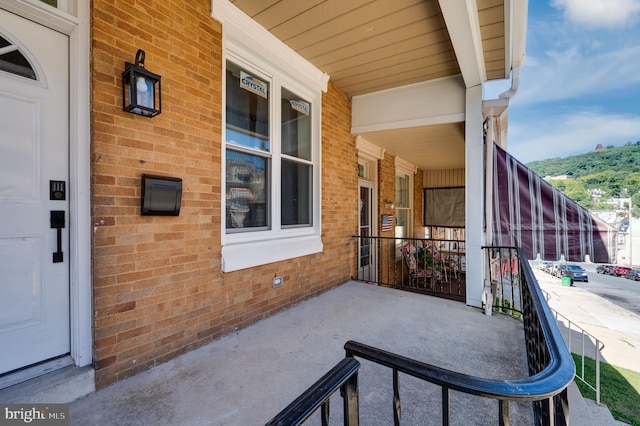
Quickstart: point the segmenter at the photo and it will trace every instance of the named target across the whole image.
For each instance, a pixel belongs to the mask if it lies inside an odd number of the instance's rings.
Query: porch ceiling
[[[360,95],[461,73],[444,16],[437,0],[261,0],[230,0],[233,4],[322,71],[327,73],[336,84],[350,96]],[[487,79],[507,78],[509,70],[505,66],[505,37],[504,0],[477,0],[477,10]]]
[[[460,169],[465,167],[465,155],[464,122],[451,123],[389,130],[361,133],[360,135],[370,142],[384,149],[392,155],[401,157],[423,170],[433,170]]]
[[[511,66],[511,62],[505,28],[505,6],[509,0],[482,0],[448,3],[444,15],[438,0],[229,0],[237,7],[319,69],[329,75],[332,81],[351,97],[440,78],[462,74],[467,85],[475,85],[487,80],[508,78]],[[453,123],[383,131],[360,134],[373,143],[411,162],[422,169],[464,168],[464,123]],[[470,9],[465,9],[468,3],[476,5]]]

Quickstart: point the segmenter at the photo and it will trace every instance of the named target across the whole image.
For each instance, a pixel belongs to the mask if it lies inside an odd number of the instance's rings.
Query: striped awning
[[[520,246],[531,260],[539,255],[542,260],[558,261],[563,254],[566,260],[580,262],[588,255],[592,262],[610,263],[614,261],[617,238],[616,229],[596,217],[544,180],[497,145],[494,145],[493,172],[494,229],[493,244],[499,246]]]

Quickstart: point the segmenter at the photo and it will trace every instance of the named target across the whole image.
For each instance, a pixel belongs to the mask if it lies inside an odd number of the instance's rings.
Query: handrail
[[[521,270],[525,275],[525,279],[538,314],[542,316],[539,320],[546,338],[552,358],[552,364],[559,363],[566,363],[574,366],[571,378],[568,380],[567,385],[571,382],[575,373],[575,367],[571,356],[567,348],[564,344],[564,340],[550,308],[546,302],[538,285],[533,285],[538,282],[528,262],[521,262]],[[520,259],[526,259],[526,255],[522,249],[518,248],[517,251]],[[565,350],[560,350],[562,345]]]
[[[526,401],[539,400],[553,396],[569,384],[574,379],[572,375],[555,376],[557,372],[562,373],[562,369],[557,365],[534,376],[521,379],[507,380],[486,379],[452,371],[376,348],[365,344],[349,340],[344,346],[346,357],[359,357],[385,366],[420,379],[454,390],[475,395],[494,399]]]
[[[447,426],[450,421],[450,390],[493,399],[499,401],[499,425],[509,425],[509,401],[533,401],[536,424],[547,425],[567,425],[569,412],[567,388],[575,376],[575,365],[549,307],[545,301],[529,264],[522,250],[511,247],[483,247],[483,249],[498,250],[508,249],[510,253],[517,253],[520,270],[524,278],[521,286],[522,314],[530,376],[524,378],[508,380],[487,379],[449,370],[353,341],[348,341],[345,345],[346,358],[272,420],[268,425],[298,424],[322,406],[322,424],[326,425],[328,421],[328,399],[342,385],[344,402],[344,425],[358,425],[358,395],[356,370],[359,366],[351,363],[359,357],[393,369],[394,420],[396,425],[400,425],[400,406],[399,373],[407,374],[422,380],[438,385],[442,388],[442,423]],[[348,365],[354,370],[353,375],[340,375],[343,379],[337,380],[334,376],[336,370],[340,371]]]
[[[352,357],[343,359],[327,373],[266,424],[266,426],[289,426],[301,424],[318,409],[322,407],[322,425],[328,425],[329,399],[338,389],[343,388],[343,393],[346,394],[344,415],[346,424],[357,424],[358,408],[357,389],[357,372],[360,366],[359,362]],[[347,419],[355,417],[356,422],[349,423]]]
[[[564,395],[554,399],[554,408],[550,404],[534,405],[536,416],[548,417],[555,412],[554,416],[564,417],[563,411],[568,411],[566,388],[575,376],[575,364],[565,343],[556,321],[544,297],[529,263],[523,250],[518,247],[482,247],[492,251],[508,250],[517,252],[519,270],[524,276],[523,284],[521,289],[522,307],[529,371],[532,379],[539,380],[546,376],[555,376],[560,383],[564,382],[564,386],[559,389]],[[537,347],[540,332],[544,337],[545,347]],[[539,384],[546,384],[542,380]],[[564,421],[569,421],[565,417]]]
[[[558,317],[562,317],[563,320],[567,322],[567,339],[566,343],[570,351],[572,350],[572,335],[573,327],[576,328],[582,337],[582,344],[581,353],[577,354],[581,359],[580,372],[576,371],[576,375],[575,377],[582,381],[586,386],[595,392],[597,405],[601,404],[600,370],[600,365],[601,353],[605,346],[600,340],[585,330],[565,316],[556,311],[551,309],[556,317],[556,322],[559,323]],[[595,375],[595,384],[591,385],[585,376],[585,344],[584,339],[586,336],[593,341],[594,349],[594,359],[596,368]]]
[[[568,318],[551,308],[550,309],[555,317],[558,326],[560,323],[559,316],[563,319],[562,324],[566,322],[567,336],[565,342],[570,352],[572,351],[572,333],[574,326],[582,337],[582,344],[581,353],[576,353],[581,359],[581,367],[578,373],[577,365],[575,378],[579,379],[589,388],[595,392],[597,405],[601,405],[600,366],[601,352],[605,347],[604,343]],[[595,384],[590,384],[585,376],[585,350],[584,339],[585,335],[593,341],[594,349],[594,359],[596,368],[595,375]],[[547,291],[541,290],[547,302],[551,299],[551,295]]]

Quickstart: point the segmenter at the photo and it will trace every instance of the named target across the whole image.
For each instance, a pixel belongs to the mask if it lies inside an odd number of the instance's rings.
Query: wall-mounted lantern
[[[161,76],[144,69],[145,53],[141,48],[136,52],[135,64],[125,62],[125,69],[122,74],[122,82],[123,110],[132,113],[149,117],[152,117],[161,113]]]

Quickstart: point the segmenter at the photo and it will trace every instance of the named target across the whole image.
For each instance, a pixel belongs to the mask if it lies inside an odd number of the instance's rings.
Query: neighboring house
[[[465,187],[466,304],[481,308],[484,295],[483,246],[490,244],[491,182],[492,141],[506,148],[508,98],[515,93],[524,56],[527,0],[328,1],[154,0],[52,0],[0,0],[0,175],[0,266],[3,296],[0,302],[0,374],[32,366],[94,365],[97,389],[163,362],[345,282],[356,275],[357,234],[423,237],[423,188]],[[133,62],[138,48],[145,51],[144,68],[161,76],[162,114],[150,118],[122,111],[124,62]],[[182,178],[180,216],[141,215],[142,174]],[[513,87],[501,99],[483,102],[483,83],[512,77]],[[396,228],[382,231],[381,215],[395,215]]]

